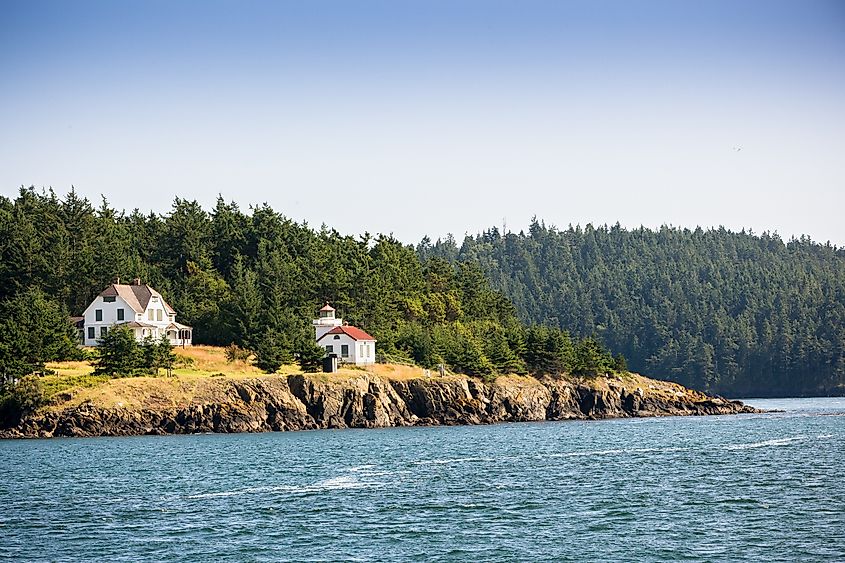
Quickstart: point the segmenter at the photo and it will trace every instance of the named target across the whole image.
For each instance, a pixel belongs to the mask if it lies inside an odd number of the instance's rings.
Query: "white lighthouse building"
[[[335,354],[341,362],[352,363],[359,365],[375,364],[375,338],[362,330],[344,323],[341,319],[335,317],[336,310],[327,303],[319,312],[319,317],[311,322],[315,328],[315,336],[317,344],[324,348],[327,354]]]

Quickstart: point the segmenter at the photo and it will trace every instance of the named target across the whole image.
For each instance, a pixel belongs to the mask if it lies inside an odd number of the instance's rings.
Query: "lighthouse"
[[[353,363],[359,365],[374,364],[376,359],[376,342],[375,338],[359,328],[343,323],[342,319],[335,317],[336,310],[327,303],[320,309],[318,317],[312,321],[315,331],[315,336],[317,344],[325,349],[327,355],[336,354],[341,363]]]
[[[325,334],[334,328],[342,325],[342,319],[335,317],[336,310],[327,303],[319,310],[318,318],[313,320],[312,323],[315,328],[315,337],[317,341]]]

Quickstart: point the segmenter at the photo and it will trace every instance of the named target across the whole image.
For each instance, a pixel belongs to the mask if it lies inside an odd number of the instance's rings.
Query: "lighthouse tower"
[[[342,325],[342,319],[334,317],[336,310],[327,303],[326,305],[319,310],[319,318],[313,320],[312,323],[315,328],[315,338],[318,340],[325,334],[334,328]]]

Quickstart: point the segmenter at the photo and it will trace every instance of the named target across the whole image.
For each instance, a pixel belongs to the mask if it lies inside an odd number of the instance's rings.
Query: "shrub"
[[[249,360],[251,353],[249,350],[242,348],[234,343],[233,343],[225,347],[225,355],[228,363],[232,363],[236,361],[241,361],[245,362]]]
[[[24,416],[33,412],[45,403],[45,396],[40,379],[35,376],[25,376],[13,384],[5,384],[0,391],[0,427],[8,428],[17,425]]]

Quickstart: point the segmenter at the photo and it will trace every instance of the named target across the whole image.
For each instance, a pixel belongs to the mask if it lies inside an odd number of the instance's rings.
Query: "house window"
[[[117,320],[119,321],[123,321],[124,319],[124,309],[120,308],[122,309],[117,309]]]
[[[88,327],[88,339],[94,339],[95,337],[95,328],[93,327]]]
[[[108,328],[106,327],[101,327],[100,330],[100,336],[101,338],[105,338],[106,337],[108,332]]]
[[[339,340],[340,338],[340,336],[338,335],[334,335],[333,339],[335,340]]]
[[[95,319],[97,322],[101,322],[103,319],[103,311],[99,309],[95,310]]]
[[[162,321],[162,311],[163,310],[159,309],[156,314],[157,314],[157,321]]]
[[[326,348],[326,353],[329,354],[333,353],[333,346],[331,345],[327,345]]]
[[[116,300],[115,296],[104,296],[103,298],[103,302],[110,303],[115,302]]]
[[[349,356],[349,347],[347,344],[343,344],[342,346],[341,344],[341,356],[345,358]]]
[[[151,309],[149,310],[148,311],[148,320],[150,321],[154,321],[155,319],[154,315],[154,311],[155,310]]]

